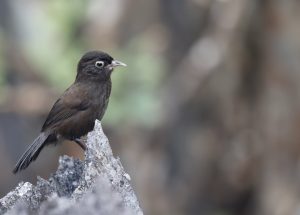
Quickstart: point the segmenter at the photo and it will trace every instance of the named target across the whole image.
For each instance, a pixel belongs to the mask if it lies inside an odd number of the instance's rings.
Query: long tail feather
[[[36,160],[36,159],[44,146],[46,145],[45,141],[46,141],[49,135],[44,132],[42,132],[33,142],[27,149],[18,161],[13,171],[14,174],[18,172],[27,168],[32,161]]]

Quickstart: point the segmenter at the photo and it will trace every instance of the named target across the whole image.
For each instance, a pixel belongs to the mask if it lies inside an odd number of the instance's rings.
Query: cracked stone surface
[[[20,182],[17,187],[0,200],[0,214],[15,215],[48,214],[52,215],[69,214],[75,215],[84,214],[126,214],[136,214],[140,215],[143,214],[138,201],[130,184],[130,176],[125,171],[119,159],[114,157],[107,138],[103,132],[100,121],[96,120],[94,130],[88,134],[86,143],[87,149],[85,153],[85,160],[83,161],[66,156],[59,157],[59,166],[56,172],[50,176],[48,180],[39,177],[35,186],[28,182]]]

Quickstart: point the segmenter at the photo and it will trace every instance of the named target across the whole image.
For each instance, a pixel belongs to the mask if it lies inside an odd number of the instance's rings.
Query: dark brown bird
[[[114,68],[118,66],[125,66],[127,65],[119,61],[115,60],[109,55],[103,52],[97,51],[91,51],[82,56],[78,64],[77,71],[77,75],[75,81],[62,95],[54,104],[43,126],[39,135],[27,149],[17,163],[13,171],[14,173],[26,169],[32,161],[36,160],[43,147],[50,144],[55,144],[57,141],[66,139],[74,141],[85,150],[85,146],[79,139],[80,137],[85,135],[92,130],[96,119],[101,120],[106,110],[108,103],[112,85],[111,80],[111,74]]]

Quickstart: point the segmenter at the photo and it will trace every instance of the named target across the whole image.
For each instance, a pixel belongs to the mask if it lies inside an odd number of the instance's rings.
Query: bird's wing
[[[68,89],[67,89],[63,95],[56,101],[47,117],[46,121],[42,127],[42,131],[44,131],[49,128],[51,128],[55,126],[60,124],[62,121],[74,116],[82,111],[88,110],[89,106],[89,100],[84,96],[79,95],[83,92],[79,92],[76,87],[72,87]]]

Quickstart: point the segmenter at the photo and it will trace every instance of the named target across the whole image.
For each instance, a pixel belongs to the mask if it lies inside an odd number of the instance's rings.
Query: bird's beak
[[[126,67],[127,65],[124,63],[120,61],[114,60],[113,60],[111,64],[111,65],[113,68],[118,66],[122,66]]]

